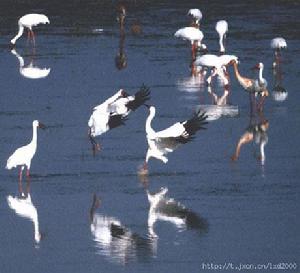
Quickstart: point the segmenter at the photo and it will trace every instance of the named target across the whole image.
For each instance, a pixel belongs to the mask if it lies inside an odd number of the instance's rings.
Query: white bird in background
[[[176,31],[174,35],[175,37],[184,39],[185,40],[189,40],[191,43],[192,44],[196,41],[200,43],[201,43],[202,40],[204,36],[201,30],[197,29],[193,27],[185,27]]]
[[[150,99],[150,90],[143,85],[138,92],[135,93],[135,95],[129,95],[121,88],[116,94],[109,98],[101,104],[93,108],[93,112],[88,122],[89,130],[89,137],[93,147],[93,151],[100,150],[100,145],[96,142],[95,137],[101,135],[109,130],[117,127],[124,124],[124,122],[131,111],[136,109]]]
[[[31,161],[32,159],[35,154],[37,147],[37,129],[38,127],[44,129],[45,127],[44,125],[37,120],[34,120],[32,124],[33,130],[33,134],[32,139],[30,143],[17,149],[8,159],[7,162],[6,169],[11,169],[20,166],[19,179],[20,183],[22,179],[22,172],[25,166],[27,167],[27,177],[28,179],[30,175],[30,171]]]
[[[226,39],[226,33],[228,30],[228,24],[225,20],[221,20],[216,23],[216,27],[215,28],[219,35],[219,40],[220,52],[222,55],[225,51],[224,42],[225,37]]]
[[[281,37],[277,37],[273,39],[272,39],[270,44],[272,49],[279,50],[283,49],[287,47],[287,44],[285,39]]]
[[[14,210],[16,214],[20,216],[28,219],[32,221],[34,225],[34,238],[36,243],[39,243],[42,237],[40,232],[39,227],[38,215],[36,207],[33,205],[30,194],[28,192],[27,197],[23,196],[19,197],[15,197],[11,196],[12,195],[7,196],[7,202],[10,208]]]
[[[22,35],[24,31],[24,27],[28,29],[28,38],[31,38],[33,42],[34,46],[35,44],[35,38],[34,33],[32,29],[32,27],[36,26],[39,24],[50,24],[50,22],[47,16],[43,14],[27,14],[23,16],[18,20],[18,27],[19,27],[17,35],[12,39],[11,40],[11,46],[14,47],[16,42]]]
[[[166,188],[162,188],[159,192],[152,194],[147,190],[146,191],[148,199],[150,206],[148,216],[148,230],[151,237],[156,238],[158,237],[154,230],[154,225],[158,220],[168,222],[174,224],[177,228],[182,229],[194,229],[206,232],[208,228],[208,224],[206,220],[198,216],[197,214],[190,210],[180,203],[171,198],[167,198],[166,194],[169,190]]]
[[[20,65],[19,71],[22,76],[26,78],[33,79],[39,79],[47,77],[49,75],[51,68],[41,68],[34,66],[33,61],[31,61],[29,65],[25,66],[25,63],[23,57],[19,55],[15,49],[14,49],[10,51],[12,52],[11,53],[16,56],[19,62],[19,67]]]
[[[148,143],[148,150],[146,156],[145,162],[142,169],[138,172],[142,175],[148,173],[148,162],[151,157],[154,157],[166,163],[168,160],[165,154],[172,152],[178,147],[182,144],[186,143],[192,140],[196,132],[201,129],[205,129],[203,126],[207,124],[206,119],[207,117],[205,113],[200,110],[194,114],[194,116],[188,120],[182,122],[178,122],[166,129],[161,131],[155,132],[151,126],[151,123],[155,115],[156,110],[154,106],[149,106],[149,115],[147,118],[145,127],[146,131],[146,135]]]
[[[192,46],[192,58],[194,61],[196,54],[196,52],[198,47],[202,50],[206,50],[206,47],[202,42],[204,36],[201,30],[198,29],[194,27],[185,27],[176,31],[174,35],[175,37],[190,41]]]
[[[200,27],[200,22],[202,18],[202,12],[198,9],[191,9],[188,11],[188,15],[192,17],[193,19],[192,25],[191,26],[198,28]]]
[[[210,85],[213,77],[217,75],[220,76],[223,81],[225,86],[229,84],[228,78],[227,78],[225,74],[226,72],[226,66],[228,66],[232,60],[238,62],[238,58],[234,55],[223,55],[219,56],[211,54],[207,54],[197,57],[194,64],[197,66],[205,67],[213,69],[212,70],[210,75],[207,79],[207,84]]]
[[[279,65],[281,61],[280,58],[280,52],[281,50],[286,48],[287,46],[286,40],[285,39],[281,37],[277,37],[277,38],[272,39],[270,44],[271,48],[275,50],[275,59],[273,63],[273,68],[274,68]]]

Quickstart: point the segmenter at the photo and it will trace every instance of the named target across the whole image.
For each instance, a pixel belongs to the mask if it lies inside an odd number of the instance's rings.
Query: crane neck
[[[151,125],[151,123],[155,115],[155,110],[151,109],[150,110],[149,116],[148,116],[146,121],[145,128],[147,135],[151,137],[152,136],[156,133],[155,132],[152,128]]]
[[[33,126],[33,132],[32,139],[30,144],[36,147],[37,145],[37,127],[35,126]]]
[[[238,70],[238,66],[236,62],[234,60],[233,64],[235,75],[237,79],[239,82],[243,82],[243,78],[240,74]]]
[[[18,38],[19,39],[21,37],[24,31],[24,29],[23,25],[19,24],[19,29],[17,34],[11,41],[12,44],[15,44]]]

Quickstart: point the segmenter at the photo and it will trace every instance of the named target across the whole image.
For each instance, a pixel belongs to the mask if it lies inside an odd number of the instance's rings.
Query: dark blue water
[[[116,3],[91,1],[72,3],[46,2],[40,6],[35,0],[31,2],[0,3],[1,22],[0,79],[0,163],[0,256],[1,272],[138,272],[211,272],[204,264],[263,264],[296,263],[300,267],[299,230],[299,178],[300,174],[299,123],[300,119],[299,96],[299,3],[280,1],[270,4],[233,3],[221,4],[206,2],[175,3],[171,1],[147,2],[132,1],[128,3],[123,49],[128,65],[119,71],[114,61],[120,50],[120,33],[116,17]],[[223,117],[209,123],[206,130],[200,132],[194,140],[168,155],[168,165],[152,158],[149,163],[149,176],[142,179],[137,175],[138,168],[143,163],[147,149],[144,125],[148,114],[146,108],[140,108],[130,115],[126,125],[115,129],[100,137],[102,151],[93,157],[87,134],[87,124],[92,108],[122,88],[133,94],[144,83],[151,88],[151,104],[156,105],[157,115],[152,124],[155,129],[163,129],[177,121],[187,119],[199,105],[211,105],[212,101],[205,87],[190,77],[190,43],[174,38],[173,34],[178,29],[188,25],[187,10],[196,7],[203,11],[202,29],[205,43],[214,54],[218,49],[218,37],[214,27],[217,20],[226,19],[229,24],[226,46],[228,53],[239,56],[241,74],[250,77],[257,77],[249,68],[261,61],[265,64],[264,76],[268,81],[270,94],[265,103],[263,118],[269,120],[268,141],[265,147],[265,164],[259,162],[259,146],[253,142],[244,145],[236,162],[231,161],[237,142],[250,125],[250,109],[249,98],[236,80],[230,67],[231,88],[228,100],[231,105],[238,108],[238,115]],[[18,170],[5,170],[6,160],[15,149],[29,142],[32,134],[31,123],[36,118],[47,125],[47,130],[38,132],[38,150],[32,162],[30,190],[31,198],[38,215],[39,228],[44,238],[35,244],[33,221],[17,215],[8,205],[6,196],[18,194]],[[167,196],[180,202],[206,224],[196,228],[180,227],[168,221],[158,221],[155,225],[156,238],[150,238],[147,223],[149,205],[145,189],[156,193],[162,186],[169,189]],[[26,43],[26,34],[18,40],[16,50],[28,66],[32,62],[38,68],[51,68],[49,75],[41,79],[27,79],[20,74],[19,61],[8,49],[8,43],[17,31],[17,18],[29,12],[40,12],[49,15],[52,24],[36,28],[36,50]],[[117,219],[132,236],[128,239],[116,235],[113,242],[99,243],[91,231],[90,212],[94,192],[102,201],[96,213]],[[282,85],[288,93],[286,101],[274,101],[272,93],[275,81],[272,69],[274,54],[270,47],[270,40],[278,35],[286,38],[289,47],[282,52]],[[138,20],[143,31],[138,35],[131,33],[131,26]],[[223,89],[214,81],[215,90],[219,95]]]

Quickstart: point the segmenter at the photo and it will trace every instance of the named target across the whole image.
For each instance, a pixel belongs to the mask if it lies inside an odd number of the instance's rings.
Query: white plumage
[[[44,125],[37,120],[34,120],[32,124],[33,129],[33,133],[31,142],[28,144],[19,148],[8,158],[6,167],[7,169],[11,169],[17,167],[17,166],[21,166],[20,173],[20,181],[21,179],[22,172],[23,170],[25,165],[27,168],[27,176],[29,176],[29,173],[32,159],[35,154],[37,147],[37,127],[44,128]]]
[[[19,71],[22,76],[26,78],[33,79],[39,79],[47,77],[49,75],[51,68],[40,68],[36,66],[35,67],[32,60],[29,65],[25,66],[25,63],[23,57],[19,55],[15,49],[14,49],[10,51],[12,52],[11,53],[16,56],[19,62]]]
[[[175,37],[184,39],[185,40],[189,40],[192,44],[196,41],[198,41],[200,44],[204,36],[201,30],[198,29],[193,27],[185,27],[176,31],[174,35]]]
[[[221,20],[216,23],[216,27],[215,28],[219,35],[219,40],[220,52],[223,53],[225,52],[224,41],[225,36],[226,38],[226,33],[228,30],[228,24],[225,20]]]
[[[149,203],[150,204],[148,216],[148,230],[151,237],[157,238],[158,236],[154,230],[154,226],[157,221],[163,221],[168,222],[174,224],[177,228],[182,229],[195,229],[205,231],[208,229],[208,225],[205,219],[203,219],[180,203],[171,198],[167,198],[166,194],[169,190],[166,188],[162,188],[159,192],[152,194],[147,190],[146,191]]]
[[[150,93],[149,89],[144,86],[142,86],[139,91],[134,94],[136,95],[129,95],[122,89],[99,105],[93,108],[93,112],[90,117],[88,122],[89,130],[89,136],[93,146],[93,150],[96,146],[98,150],[101,147],[96,142],[94,138],[101,135],[109,130],[117,127],[124,124],[126,118],[132,110],[136,110],[139,106],[143,105],[150,97]]]
[[[206,120],[207,116],[200,110],[194,114],[194,116],[188,120],[182,122],[178,122],[166,129],[158,132],[154,131],[151,125],[153,119],[156,111],[154,106],[149,106],[149,115],[146,121],[145,130],[146,128],[146,135],[148,143],[148,150],[146,156],[145,162],[143,168],[138,172],[142,175],[147,174],[148,170],[147,163],[151,157],[157,158],[165,163],[168,161],[166,154],[173,151],[182,144],[186,143],[191,141],[196,132],[201,129],[205,129],[203,126],[207,123]]]
[[[234,55],[223,55],[219,56],[211,54],[206,54],[196,58],[195,63],[196,66],[200,66],[204,67],[213,68],[213,70],[207,80],[207,83],[210,84],[213,77],[217,75],[219,75],[222,79],[223,80],[225,85],[229,83],[224,73],[225,70],[226,72],[226,67],[230,62],[234,60],[234,61],[238,62],[238,58]]]
[[[36,243],[39,243],[41,239],[41,234],[39,230],[39,226],[38,215],[36,207],[33,205],[30,194],[28,193],[27,197],[15,197],[11,196],[11,195],[7,196],[7,202],[10,208],[14,210],[16,214],[20,216],[28,219],[32,221],[34,225],[34,238]]]
[[[39,24],[49,24],[50,22],[47,16],[43,14],[27,14],[23,16],[18,20],[18,25],[19,29],[17,35],[12,39],[11,40],[11,44],[14,46],[18,38],[19,39],[21,37],[24,31],[24,28],[28,28],[30,34],[32,38],[34,43],[35,43],[34,34],[32,30],[32,27],[36,26]]]
[[[287,47],[287,44],[285,39],[281,37],[277,37],[273,39],[272,38],[270,45],[272,49],[282,49]]]
[[[107,256],[116,261],[122,263],[126,263],[130,258],[135,259],[139,257],[138,252],[142,249],[143,253],[152,256],[153,249],[156,249],[152,245],[154,241],[146,239],[133,232],[121,224],[120,220],[114,217],[109,216],[96,212],[96,210],[99,206],[100,200],[94,194],[93,203],[90,212],[90,228],[95,244],[97,248],[97,253]]]
[[[192,16],[196,21],[196,23],[200,23],[199,22],[202,18],[202,12],[198,9],[191,9],[188,11],[188,15]]]

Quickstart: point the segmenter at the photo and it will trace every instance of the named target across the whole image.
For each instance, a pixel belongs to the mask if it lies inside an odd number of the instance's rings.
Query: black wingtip
[[[125,121],[127,120],[127,117],[125,117],[122,115],[113,115],[111,116],[110,117],[108,123],[109,129],[112,129],[118,127],[122,125],[125,125]]]
[[[150,88],[149,88],[144,84],[140,87],[139,91],[136,92],[134,97],[135,97],[133,101],[128,102],[127,107],[131,110],[135,111],[136,109],[142,105],[144,105],[146,101],[148,101],[150,98]]]
[[[200,109],[193,115],[193,117],[186,121],[183,125],[189,137],[185,140],[188,141],[189,141],[193,139],[193,135],[199,130],[203,130],[206,129],[205,125],[209,123],[206,120],[208,116],[207,117],[206,112]]]

